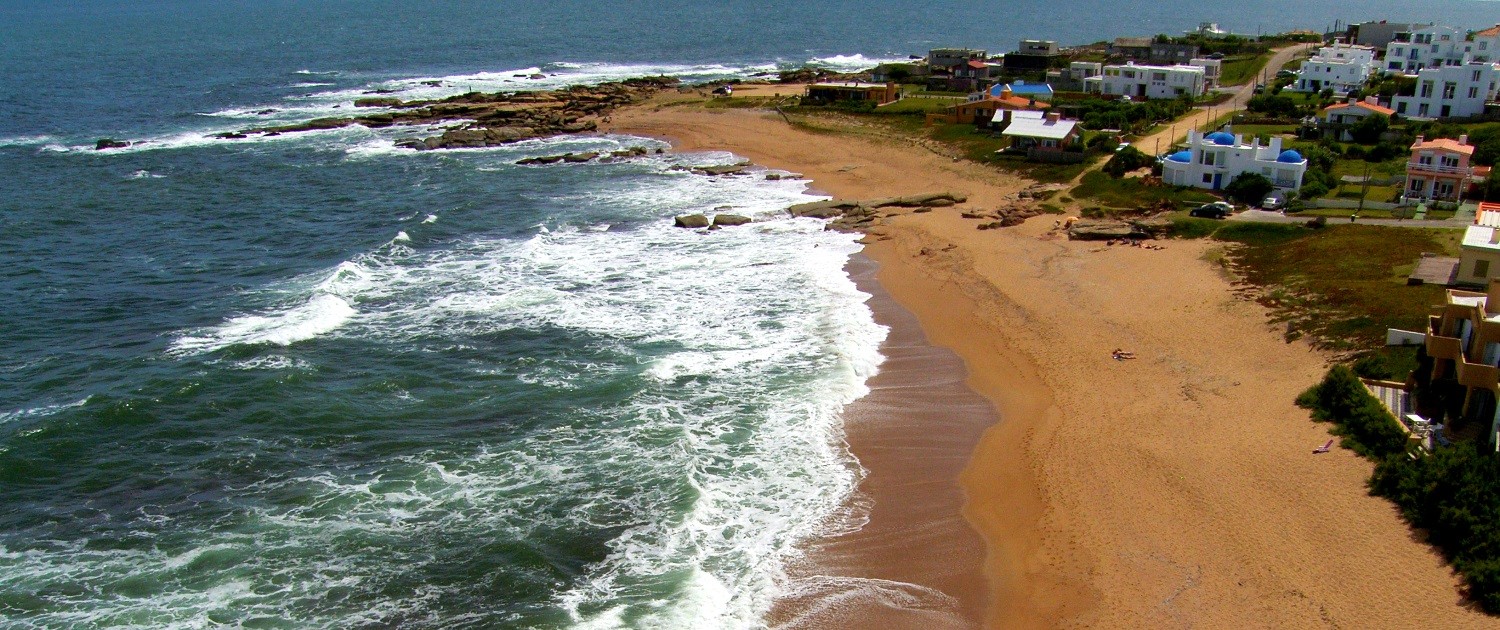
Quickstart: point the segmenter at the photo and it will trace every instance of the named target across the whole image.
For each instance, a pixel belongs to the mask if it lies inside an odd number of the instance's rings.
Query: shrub
[[[1355,142],[1362,144],[1374,144],[1378,142],[1381,135],[1390,128],[1390,121],[1388,116],[1376,114],[1367,116],[1350,126],[1349,131]]]
[[[1115,178],[1120,178],[1127,172],[1144,167],[1156,164],[1155,158],[1144,153],[1133,147],[1127,147],[1116,152],[1103,167],[1104,172]]]
[[[1328,187],[1320,182],[1304,183],[1299,192],[1299,196],[1303,199],[1315,199],[1325,195],[1328,191]]]
[[[1265,177],[1257,173],[1242,173],[1224,187],[1224,192],[1235,199],[1250,205],[1258,204],[1269,193],[1274,189],[1274,185]]]

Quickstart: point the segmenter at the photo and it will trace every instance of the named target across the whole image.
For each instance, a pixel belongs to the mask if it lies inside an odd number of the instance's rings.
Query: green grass
[[[1258,288],[1258,301],[1272,310],[1274,321],[1286,324],[1288,341],[1307,335],[1314,346],[1353,357],[1367,354],[1383,347],[1386,328],[1422,329],[1430,305],[1442,302],[1443,286],[1406,286],[1405,275],[1424,251],[1456,255],[1460,231],[1340,224],[1332,222],[1325,229],[1309,229],[1300,225],[1237,223],[1227,224],[1214,233],[1213,239],[1237,244],[1227,254],[1237,275]]]
[[[938,113],[953,105],[964,102],[964,98],[905,98],[877,108],[874,113],[882,115],[910,115],[915,114]]]
[[[1079,185],[1070,191],[1069,195],[1076,199],[1090,204],[1115,208],[1135,208],[1167,201],[1180,205],[1200,204],[1216,200],[1216,197],[1199,189],[1167,186],[1147,186],[1138,178],[1127,178],[1115,179],[1100,171],[1093,171],[1084,175]]]
[[[1232,128],[1234,133],[1243,135],[1247,140],[1253,137],[1258,137],[1268,141],[1271,137],[1283,136],[1288,134],[1295,135],[1297,131],[1297,125],[1238,124],[1233,124]]]
[[[1271,57],[1270,53],[1251,56],[1231,56],[1224,59],[1221,67],[1220,84],[1225,85],[1238,85],[1257,80],[1259,74]]]

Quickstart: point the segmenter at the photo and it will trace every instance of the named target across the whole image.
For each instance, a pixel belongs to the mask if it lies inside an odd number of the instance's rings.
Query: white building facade
[[[1474,117],[1484,112],[1485,103],[1495,98],[1500,77],[1500,71],[1494,63],[1471,62],[1463,65],[1447,65],[1423,69],[1418,72],[1414,96],[1397,96],[1392,99],[1392,108],[1401,116],[1417,118]]]
[[[1397,34],[1395,39],[1387,46],[1383,69],[1386,74],[1415,74],[1425,68],[1462,64],[1466,62],[1466,33],[1456,28],[1436,25],[1415,27],[1409,32]]]
[[[1237,177],[1246,173],[1257,173],[1267,178],[1277,189],[1295,191],[1301,187],[1308,163],[1297,151],[1282,150],[1281,137],[1270,138],[1269,144],[1262,146],[1257,138],[1246,144],[1243,137],[1222,131],[1206,134],[1190,130],[1188,138],[1188,149],[1169,155],[1163,162],[1163,182],[1167,184],[1218,190],[1228,185]]]
[[[1304,62],[1298,72],[1297,81],[1288,88],[1300,92],[1320,92],[1331,87],[1336,93],[1344,94],[1361,89],[1375,67],[1374,48],[1365,46],[1337,43],[1319,49],[1315,55]]]
[[[1085,92],[1150,99],[1173,98],[1184,96],[1194,97],[1203,95],[1207,88],[1204,68],[1190,65],[1160,66],[1127,64],[1121,65],[1105,65],[1101,75],[1084,79]]]

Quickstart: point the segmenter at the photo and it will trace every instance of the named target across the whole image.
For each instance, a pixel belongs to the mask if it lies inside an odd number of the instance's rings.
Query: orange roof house
[[[1467,135],[1461,135],[1457,140],[1444,138],[1428,140],[1419,135],[1411,147],[1411,156],[1406,168],[1407,184],[1404,194],[1405,198],[1438,201],[1450,201],[1458,199],[1474,181],[1475,171],[1469,164],[1475,147],[1467,143]]]

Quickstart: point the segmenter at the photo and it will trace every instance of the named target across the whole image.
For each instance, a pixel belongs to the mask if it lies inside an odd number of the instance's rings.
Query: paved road
[[[1243,110],[1254,95],[1254,87],[1256,80],[1252,80],[1239,87],[1230,100],[1217,105],[1197,107],[1191,114],[1174,122],[1165,130],[1133,141],[1132,145],[1143,151],[1157,155],[1169,149],[1177,142],[1185,138],[1190,129],[1198,128],[1229,112]],[[1276,50],[1262,72],[1264,76],[1272,77],[1297,55],[1313,47],[1315,44],[1299,44]]]
[[[1436,220],[1417,220],[1407,219],[1403,220],[1382,218],[1357,218],[1355,223],[1369,225],[1378,225],[1398,227],[1457,229],[1466,227],[1472,223],[1467,218]],[[1279,212],[1252,209],[1248,209],[1230,216],[1228,220],[1237,221],[1271,223],[1289,223],[1302,224],[1315,217],[1298,215],[1285,215]],[[1329,223],[1349,223],[1348,218],[1328,217]]]
[[[1170,124],[1168,128],[1132,141],[1132,146],[1153,155],[1159,155],[1187,136],[1188,130],[1200,127],[1229,112],[1242,110],[1253,96],[1256,80],[1252,79],[1244,85],[1224,88],[1219,91],[1233,91],[1234,96],[1229,100],[1213,106],[1197,106],[1190,114]],[[1276,50],[1262,71],[1262,76],[1273,76],[1297,55],[1312,48],[1315,44],[1298,44]],[[1071,181],[1070,186],[1077,186],[1087,172],[1100,169],[1108,160],[1100,158],[1096,160]]]

